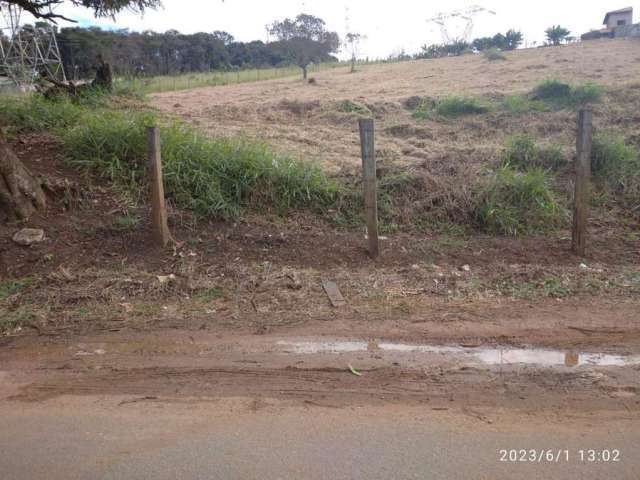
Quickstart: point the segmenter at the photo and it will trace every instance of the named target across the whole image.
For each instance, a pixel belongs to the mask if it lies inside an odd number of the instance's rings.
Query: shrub
[[[506,56],[502,53],[502,51],[496,48],[491,48],[491,49],[484,51],[484,58],[489,61],[496,61],[507,60]]]
[[[477,226],[488,233],[508,235],[515,235],[541,233],[557,227],[563,223],[565,214],[550,186],[550,182],[546,173],[540,169],[533,169],[523,173],[517,171],[509,166],[504,166],[496,172],[492,172],[478,194],[474,215]]]
[[[419,120],[431,118],[436,114],[445,117],[454,118],[466,115],[486,113],[490,111],[490,106],[485,102],[473,97],[457,96],[449,96],[442,99],[435,101],[428,99],[423,100],[421,104],[414,110],[413,117]]]
[[[602,87],[592,83],[588,83],[583,85],[573,86],[554,79],[547,79],[536,86],[531,95],[532,99],[546,102],[548,104],[557,108],[572,108],[598,102],[601,98],[603,93]]]
[[[161,128],[163,165],[166,193],[181,207],[190,209],[200,216],[226,218],[237,216],[247,207],[263,210],[274,209],[281,213],[292,208],[325,208],[333,201],[338,192],[337,186],[317,168],[291,158],[274,154],[265,144],[242,138],[223,138],[211,139],[185,125],[175,123]],[[155,119],[150,114],[113,112],[99,112],[86,116],[82,123],[64,133],[63,137],[71,164],[96,171],[102,176],[138,192],[146,180],[146,141],[145,126]]]
[[[591,83],[586,84],[573,87],[572,92],[572,101],[573,105],[578,106],[586,105],[592,103],[596,103],[600,101],[602,97],[603,93],[603,89],[601,86]]]
[[[460,96],[449,96],[437,102],[435,106],[436,113],[442,116],[449,117],[457,117],[465,115],[485,113],[489,111],[489,106],[476,98]]]
[[[561,147],[555,145],[542,147],[538,145],[533,137],[528,135],[519,135],[508,140],[504,158],[504,164],[515,167],[519,167],[523,169],[540,168],[556,170],[564,166],[568,163],[565,155]]]
[[[554,100],[562,100],[571,96],[571,85],[552,79],[547,79],[536,86],[533,92],[532,97],[537,100],[551,101]]]

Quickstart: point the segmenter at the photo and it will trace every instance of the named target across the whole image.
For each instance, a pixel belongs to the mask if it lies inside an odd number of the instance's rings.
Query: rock
[[[171,274],[167,276],[157,276],[157,278],[160,284],[163,285],[170,283],[176,279],[176,276],[173,274]]]
[[[41,229],[37,229],[25,228],[15,233],[12,239],[16,243],[25,246],[29,246],[36,243],[40,243],[44,241],[45,237],[45,232]]]
[[[466,272],[470,272],[471,269],[469,265],[463,265],[461,268],[462,270]]]

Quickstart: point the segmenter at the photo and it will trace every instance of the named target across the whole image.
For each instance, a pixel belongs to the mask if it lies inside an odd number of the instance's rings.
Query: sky
[[[223,0],[163,0],[164,7],[157,11],[148,11],[142,16],[130,12],[122,13],[114,21],[107,19],[94,20],[90,11],[65,5],[59,7],[58,12],[77,20],[84,26],[91,24],[109,28],[126,28],[137,31],[150,30],[162,32],[173,29],[186,33],[205,32],[225,30],[241,41],[267,40],[266,25],[276,20],[295,16],[299,13],[308,13],[323,18],[330,30],[337,31],[342,37],[348,30],[363,34],[367,37],[361,48],[361,57],[384,58],[403,49],[408,53],[419,52],[421,44],[442,43],[440,28],[427,20],[442,12],[478,5],[496,13],[480,13],[475,17],[472,37],[487,36],[512,28],[523,31],[527,47],[544,42],[544,30],[554,24],[559,24],[569,29],[577,36],[592,29],[599,28],[607,11],[634,6],[636,23],[640,14],[640,1],[634,0],[392,0]],[[448,29],[451,36],[459,36],[464,28],[464,24],[451,22]]]

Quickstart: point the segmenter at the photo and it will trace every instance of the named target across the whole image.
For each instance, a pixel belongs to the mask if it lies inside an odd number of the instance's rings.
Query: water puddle
[[[302,354],[336,354],[366,352],[385,352],[397,354],[415,354],[428,356],[436,360],[459,360],[469,363],[489,365],[505,365],[564,366],[568,367],[591,366],[625,366],[640,365],[640,355],[616,355],[601,353],[566,351],[531,348],[497,347],[482,347],[474,348],[458,346],[416,345],[399,343],[352,341],[304,341],[298,342],[280,341],[276,343],[285,353]]]

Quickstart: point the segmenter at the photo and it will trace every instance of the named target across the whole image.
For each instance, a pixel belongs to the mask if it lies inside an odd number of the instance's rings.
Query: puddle
[[[456,346],[416,345],[397,343],[377,342],[341,341],[315,342],[294,342],[280,341],[276,344],[283,348],[284,353],[305,354],[335,354],[373,351],[403,354],[422,354],[426,356],[439,357],[445,360],[460,360],[472,363],[490,365],[509,365],[562,366],[572,367],[587,366],[623,366],[640,365],[640,355],[629,356],[587,352],[581,352],[528,348],[499,347],[487,348],[483,347],[475,348]]]

